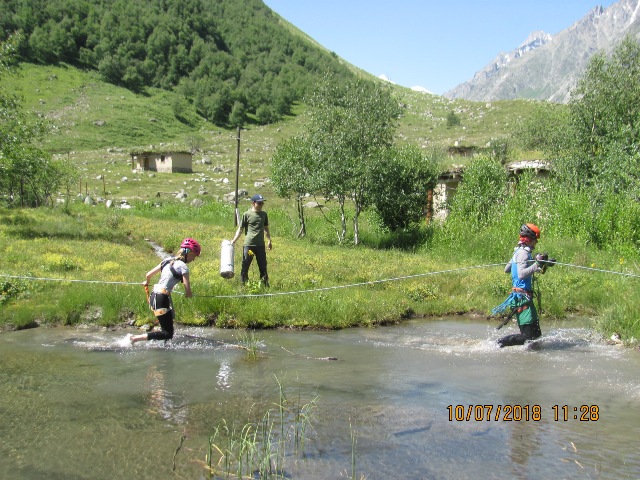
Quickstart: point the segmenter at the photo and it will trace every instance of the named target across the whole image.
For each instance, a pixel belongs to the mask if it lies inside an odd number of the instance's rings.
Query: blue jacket
[[[532,282],[533,274],[540,269],[539,267],[533,259],[530,247],[519,245],[515,248],[512,258],[505,268],[505,273],[511,273],[512,279],[512,287],[524,290],[528,292],[532,292]]]

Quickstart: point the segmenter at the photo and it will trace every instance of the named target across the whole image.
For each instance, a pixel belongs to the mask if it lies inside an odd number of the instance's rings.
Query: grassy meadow
[[[516,238],[503,232],[479,232],[467,249],[452,250],[435,225],[425,226],[407,243],[380,230],[374,218],[365,213],[361,218],[362,246],[336,245],[337,205],[317,198],[326,208],[308,210],[308,237],[297,239],[296,213],[291,201],[275,197],[268,181],[270,158],[278,143],[303,128],[304,108],[297,105],[292,116],[275,125],[261,126],[250,123],[241,131],[239,188],[265,194],[275,248],[268,255],[271,287],[267,290],[253,280],[243,288],[236,279],[226,280],[219,276],[220,243],[235,233],[233,205],[222,202],[223,195],[234,191],[238,148],[236,131],[210,125],[187,108],[178,120],[172,112],[172,93],[151,89],[140,95],[99,81],[93,73],[64,66],[24,65],[19,76],[2,79],[8,89],[22,95],[27,112],[50,119],[56,128],[42,143],[56,157],[70,160],[81,170],[78,185],[60,194],[55,208],[0,209],[0,300],[2,328],[10,330],[45,325],[93,323],[110,328],[134,323],[140,326],[152,320],[140,282],[159,259],[150,242],[158,244],[171,253],[185,236],[195,237],[203,246],[203,254],[191,265],[194,299],[174,295],[178,323],[236,328],[316,328],[329,329],[395,323],[406,317],[473,313],[485,322],[489,311],[507,296],[511,280],[502,272]],[[424,146],[481,146],[503,137],[534,104],[527,101],[480,103],[454,101],[396,87],[407,108],[397,131],[397,141],[409,141]],[[542,330],[545,319],[573,314],[594,317],[594,326],[607,335],[618,330],[629,344],[640,338],[639,307],[633,302],[638,290],[638,279],[567,266],[558,266],[539,278],[543,297]],[[548,238],[540,245],[565,263],[613,271],[638,271],[639,260],[589,248],[570,239]],[[137,150],[194,150],[193,174],[132,173],[130,153]],[[87,196],[132,204],[130,210],[105,208],[104,202],[92,207],[81,202]],[[446,117],[451,110],[462,120],[459,126],[447,128]],[[189,197],[182,203],[173,197],[183,189]],[[451,165],[469,160],[452,156]],[[536,152],[519,152],[519,157],[533,157]],[[240,253],[236,247],[236,274],[239,270]],[[242,199],[241,212],[250,205]],[[190,205],[197,197],[203,205]],[[255,264],[250,275],[257,277]]]

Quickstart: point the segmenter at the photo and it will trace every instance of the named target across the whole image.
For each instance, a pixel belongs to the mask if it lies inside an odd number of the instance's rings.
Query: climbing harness
[[[175,278],[181,282],[183,282],[183,275],[179,272],[177,271],[173,265],[176,259],[174,258],[170,258],[163,260],[161,263],[161,272],[168,264],[173,277]],[[165,294],[169,295],[169,292]]]

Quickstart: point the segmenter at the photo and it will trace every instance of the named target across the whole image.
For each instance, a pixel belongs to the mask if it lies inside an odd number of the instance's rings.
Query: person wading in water
[[[164,260],[146,274],[146,280],[141,284],[148,288],[150,278],[159,273],[161,278],[154,286],[149,298],[149,305],[160,324],[161,330],[139,335],[131,336],[129,341],[133,344],[140,341],[153,340],[170,340],[174,334],[174,323],[175,315],[171,298],[171,294],[175,286],[179,283],[184,283],[185,297],[192,297],[188,264],[201,254],[201,246],[197,241],[191,238],[185,238],[181,244],[178,256]]]
[[[518,246],[516,246],[512,257],[505,267],[505,273],[511,274],[512,280],[512,292],[503,303],[492,310],[493,314],[500,313],[508,309],[512,310],[508,317],[509,320],[514,313],[519,327],[520,333],[505,336],[497,340],[500,347],[523,345],[528,341],[533,340],[541,336],[538,313],[535,307],[533,289],[534,275],[537,271],[543,273],[546,268],[554,263],[547,263],[548,255],[539,253],[534,260],[532,252],[535,248],[540,237],[540,229],[534,224],[528,223],[521,226]]]

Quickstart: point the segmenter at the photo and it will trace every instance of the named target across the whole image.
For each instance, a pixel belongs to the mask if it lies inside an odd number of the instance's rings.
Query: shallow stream
[[[211,478],[205,467],[209,436],[222,424],[240,426],[263,419],[266,411],[276,412],[283,391],[290,406],[316,405],[304,435],[304,454],[288,447],[282,465],[286,478],[313,479],[363,478],[372,479],[640,479],[640,352],[609,344],[591,332],[588,319],[542,324],[544,338],[534,347],[496,348],[498,334],[514,333],[513,325],[497,332],[495,323],[464,318],[410,320],[398,326],[326,332],[257,331],[259,357],[254,359],[241,347],[239,331],[179,328],[171,344],[149,342],[127,347],[123,333],[94,329],[43,328],[0,334],[0,479],[115,479]]]

